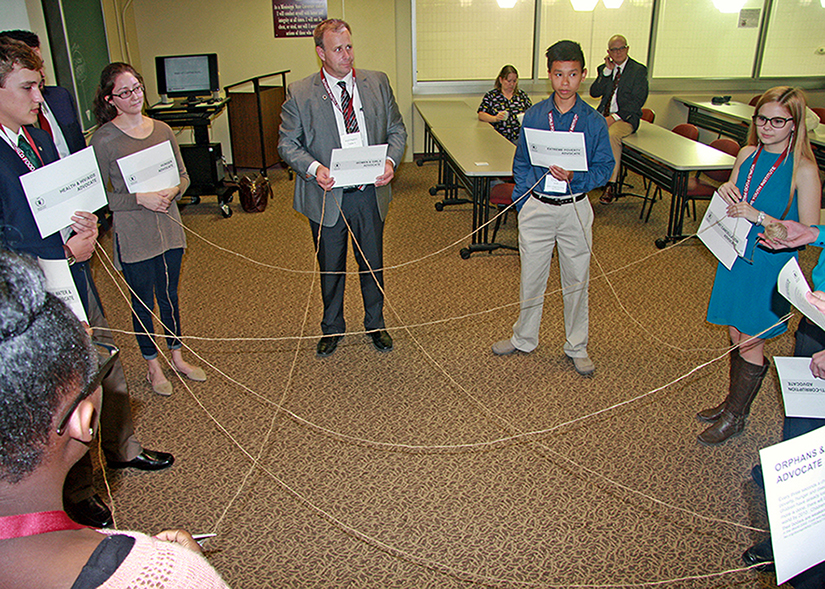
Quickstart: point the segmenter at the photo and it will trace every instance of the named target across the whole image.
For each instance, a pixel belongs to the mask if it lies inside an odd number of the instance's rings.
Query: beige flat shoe
[[[198,382],[203,382],[207,380],[204,370],[199,367],[194,367],[188,374],[183,372],[179,370],[176,370],[178,373],[190,380]]]
[[[147,373],[147,380],[155,393],[162,396],[171,396],[173,391],[172,384],[167,380],[157,384],[152,383],[151,375]]]

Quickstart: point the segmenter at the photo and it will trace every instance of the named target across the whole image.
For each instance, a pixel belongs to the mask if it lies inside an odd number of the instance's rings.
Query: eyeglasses
[[[781,129],[789,122],[793,121],[793,118],[774,117],[772,118],[765,117],[761,115],[754,115],[752,118],[755,125],[761,127],[763,127],[769,122],[772,128],[777,129]]]
[[[63,434],[70,418],[73,413],[77,408],[81,401],[89,397],[101,384],[111,371],[115,361],[119,355],[119,349],[115,346],[98,342],[91,342],[98,348],[99,362],[99,366],[97,371],[92,379],[73,402],[58,423],[57,430],[58,436]]]
[[[133,93],[141,95],[143,94],[145,89],[142,84],[134,88],[124,90],[119,93],[113,93],[112,96],[116,96],[122,99],[127,99],[131,97]]]
[[[623,46],[614,48],[608,48],[608,52],[609,52],[613,53],[622,51],[629,48],[628,47],[627,45]]]

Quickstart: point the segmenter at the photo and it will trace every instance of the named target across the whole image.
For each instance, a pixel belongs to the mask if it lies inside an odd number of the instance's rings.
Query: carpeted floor
[[[156,397],[145,382],[145,368],[132,335],[116,334],[131,388],[139,437],[146,447],[175,452],[176,464],[167,473],[108,472],[118,527],[154,533],[178,525],[195,533],[218,532],[208,544],[210,560],[233,587],[462,587],[474,584],[507,587],[776,587],[773,575],[742,570],[741,554],[767,526],[763,497],[748,475],[761,447],[780,441],[782,412],[775,371],[770,371],[743,434],[714,449],[698,444],[696,411],[724,397],[728,367],[722,355],[728,343],[726,331],[703,320],[716,264],[698,240],[660,251],[652,243],[665,232],[669,195],[655,206],[649,223],[639,221],[640,200],[628,198],[604,207],[594,191],[594,253],[590,291],[590,354],[598,369],[592,380],[578,376],[562,352],[563,328],[557,263],[551,272],[539,347],[533,354],[494,357],[490,344],[509,335],[517,315],[519,258],[506,249],[461,260],[458,250],[469,242],[470,205],[436,211],[427,189],[435,182],[436,165],[403,164],[397,175],[385,242],[386,320],[396,343],[392,353],[377,353],[364,335],[357,275],[350,276],[345,310],[350,334],[329,359],[315,358],[321,310],[309,224],[291,208],[292,186],[283,170],[272,171],[274,197],[264,214],[244,214],[236,200],[232,218],[222,219],[213,196],[183,210],[183,221],[190,230],[181,283],[181,309],[189,359],[207,369],[207,383],[183,383],[168,371],[176,390],[171,398]],[[99,258],[94,271],[113,328],[131,331],[129,307]],[[791,333],[769,342],[768,355],[791,355]],[[518,231],[512,213],[498,240],[515,245]],[[809,249],[801,257],[803,269],[811,269],[819,250]],[[111,235],[101,245],[111,253]]]

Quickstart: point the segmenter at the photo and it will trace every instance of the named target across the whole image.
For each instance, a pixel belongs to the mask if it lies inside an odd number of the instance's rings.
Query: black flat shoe
[[[337,348],[339,342],[343,337],[340,335],[328,335],[322,337],[317,344],[316,353],[318,357],[327,357],[333,354]]]
[[[393,348],[393,340],[386,330],[381,330],[373,332],[369,334],[376,350],[383,352],[390,352]]]
[[[775,572],[774,557],[772,547],[771,538],[769,537],[765,540],[752,546],[742,554],[742,560],[749,566],[764,563],[754,568],[762,572]]]
[[[89,526],[95,528],[110,528],[114,523],[113,516],[111,511],[98,494],[93,495],[93,496],[75,503],[64,501],[64,509],[69,517],[78,524]]]
[[[141,453],[133,459],[127,462],[107,461],[108,468],[117,469],[132,468],[147,471],[158,471],[170,467],[174,462],[174,458],[172,454],[164,452],[143,449]]]

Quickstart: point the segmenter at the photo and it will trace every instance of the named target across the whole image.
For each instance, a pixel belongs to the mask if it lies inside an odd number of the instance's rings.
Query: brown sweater
[[[166,213],[157,213],[138,204],[136,194],[128,192],[117,162],[121,158],[169,140],[172,146],[180,173],[180,197],[189,185],[189,178],[182,160],[177,142],[171,129],[165,123],[155,120],[152,133],[146,139],[136,139],[127,135],[111,122],[105,124],[97,130],[91,140],[102,176],[106,184],[109,207],[113,213],[115,234],[114,260],[119,269],[120,262],[133,263],[150,259],[172,249],[185,248],[186,242],[177,203],[173,202]]]

